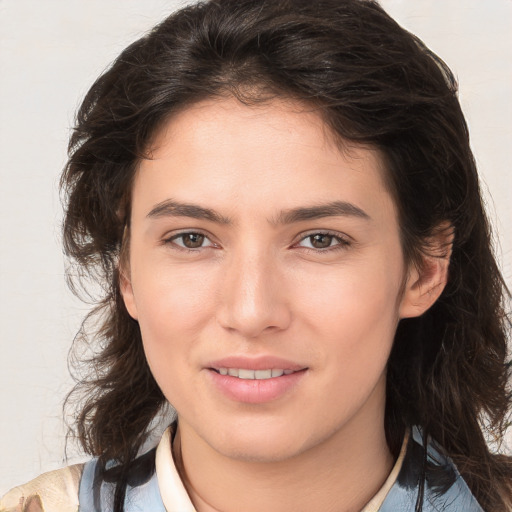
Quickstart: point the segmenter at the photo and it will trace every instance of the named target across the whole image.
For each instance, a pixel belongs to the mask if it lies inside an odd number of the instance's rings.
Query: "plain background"
[[[0,0],[0,391],[0,495],[14,485],[27,481],[40,473],[81,459],[72,445],[68,447],[68,460],[64,456],[64,426],[62,418],[62,400],[72,384],[67,367],[67,353],[87,307],[74,298],[66,288],[60,238],[61,210],[57,186],[59,174],[66,161],[66,146],[75,111],[89,86],[125,46],[185,1],[159,0]],[[418,35],[448,63],[460,80],[460,97],[468,122],[491,220],[502,242],[497,251],[507,283],[512,285],[512,172],[512,87],[512,0],[382,0],[382,5],[404,26]]]

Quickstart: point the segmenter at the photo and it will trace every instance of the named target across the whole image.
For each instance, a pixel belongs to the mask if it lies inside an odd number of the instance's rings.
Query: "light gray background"
[[[66,360],[71,341],[87,308],[75,299],[65,286],[60,236],[61,211],[57,189],[58,176],[66,160],[66,144],[75,111],[82,97],[95,78],[124,47],[185,1],[158,0],[0,0],[0,371],[0,495],[11,487],[64,464],[64,431],[61,409],[63,398],[71,386]],[[507,283],[512,284],[512,174],[509,169],[512,162],[512,90],[512,0],[382,0],[383,6],[407,28],[418,35],[451,66],[460,80],[461,100],[469,123],[474,150],[479,166],[492,220],[502,240],[498,252]],[[69,463],[80,459],[71,446]]]

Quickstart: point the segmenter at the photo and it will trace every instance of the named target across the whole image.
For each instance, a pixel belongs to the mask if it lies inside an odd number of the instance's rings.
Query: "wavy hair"
[[[120,294],[118,265],[129,236],[130,192],[137,163],[145,157],[160,126],[174,113],[201,99],[231,95],[246,103],[264,102],[276,97],[289,97],[314,107],[334,133],[344,139],[378,148],[386,164],[387,178],[398,209],[402,246],[406,259],[420,264],[428,246],[428,239],[442,222],[453,226],[454,238],[448,282],[439,300],[423,316],[400,321],[388,365],[385,425],[389,448],[397,454],[406,427],[417,424],[440,443],[455,462],[480,504],[488,511],[504,511],[512,507],[512,468],[509,458],[490,452],[488,437],[500,442],[505,432],[510,405],[507,336],[511,325],[505,305],[510,296],[492,253],[490,227],[482,205],[478,177],[469,142],[468,130],[457,97],[457,84],[449,68],[416,37],[402,28],[373,0],[209,0],[179,10],[125,50],[89,90],[79,110],[69,145],[69,160],[60,181],[65,198],[64,245],[78,276],[91,278],[100,284],[103,295],[88,319],[95,319],[95,330],[87,320],[75,341],[75,348],[86,342],[92,353],[71,397],[78,397],[75,432],[86,452],[99,457],[101,465],[112,459],[119,463],[115,510],[122,510],[127,471],[166,402],[146,363],[138,324],[128,315]]]

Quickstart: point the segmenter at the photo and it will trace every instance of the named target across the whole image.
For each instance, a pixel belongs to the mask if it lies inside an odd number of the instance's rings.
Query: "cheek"
[[[295,296],[303,296],[304,312],[311,311],[326,326],[351,326],[351,330],[365,330],[370,329],[381,320],[386,320],[395,323],[398,318],[398,307],[402,276],[402,268],[400,263],[389,263],[383,262],[372,266],[363,264],[349,265],[337,271],[315,272],[302,281],[295,292]]]
[[[365,265],[364,272],[359,268],[346,268],[338,274],[325,275],[317,274],[307,282],[302,283],[301,290],[305,290],[301,316],[318,338],[322,340],[316,349],[320,352],[319,358],[324,359],[323,364],[342,370],[343,375],[350,375],[357,379],[364,378],[366,372],[376,374],[382,371],[388,359],[398,322],[398,301],[402,271],[401,263],[390,263],[371,266]]]
[[[213,272],[201,271],[197,268],[172,267],[168,265],[155,264],[146,266],[132,275],[132,279],[138,314],[139,323],[146,352],[149,360],[161,357],[168,359],[181,352],[181,358],[185,349],[191,350],[195,340],[205,327],[209,320],[211,307],[215,299],[216,278]],[[159,272],[151,272],[150,268],[157,268]]]
[[[213,301],[214,277],[205,273],[191,272],[169,268],[164,266],[154,267],[159,269],[158,275],[153,272],[142,272],[134,278],[134,292],[136,296],[139,321],[145,354],[152,373],[160,388],[170,403],[179,410],[198,405],[190,398],[199,393],[196,380],[191,379],[190,371],[197,368],[197,352],[202,335],[210,318],[211,305]],[[137,287],[138,282],[142,285]]]
[[[184,265],[169,263],[164,256],[149,257],[139,265],[135,264],[135,270],[132,275],[135,296],[137,300],[137,308],[140,316],[150,318],[154,321],[161,320],[165,325],[169,322],[186,323],[190,316],[197,317],[212,298],[212,292],[216,279],[214,265],[189,264]]]
[[[371,284],[364,286],[360,283],[352,283],[352,285],[340,286],[335,297],[333,292],[331,307],[324,310],[324,315],[319,318],[322,331],[318,334],[323,338],[324,348],[320,357],[321,379],[319,387],[325,389],[332,396],[339,397],[336,402],[336,414],[350,416],[366,402],[384,378],[397,324],[397,314],[395,305],[390,295],[386,294],[384,285],[377,289]]]

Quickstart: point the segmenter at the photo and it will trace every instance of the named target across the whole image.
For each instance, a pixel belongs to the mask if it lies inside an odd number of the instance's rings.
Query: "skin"
[[[318,115],[301,105],[284,99],[251,108],[229,98],[202,101],[173,116],[154,140],[152,158],[141,162],[134,181],[128,265],[123,269],[122,292],[129,313],[139,322],[148,363],[162,391],[178,412],[179,426],[175,450],[184,482],[198,511],[360,510],[378,490],[394,465],[384,435],[386,365],[399,319],[423,313],[443,290],[448,262],[441,258],[425,262],[423,274],[403,261],[396,208],[386,186],[379,152],[370,148],[336,143]],[[213,384],[209,362],[233,355],[251,358],[266,355],[283,358],[305,368],[299,380],[276,399],[261,403],[244,403],[228,397]],[[336,215],[318,215],[310,219],[292,218],[285,214],[294,209],[328,204],[343,201],[345,208]],[[198,210],[175,210],[168,202],[192,204],[214,211],[217,218],[195,218]],[[199,246],[185,250],[192,239]]]

